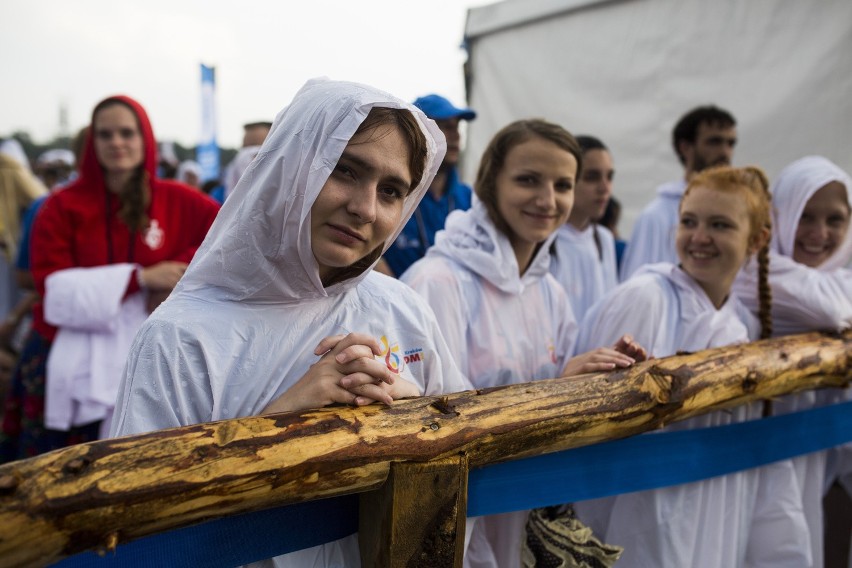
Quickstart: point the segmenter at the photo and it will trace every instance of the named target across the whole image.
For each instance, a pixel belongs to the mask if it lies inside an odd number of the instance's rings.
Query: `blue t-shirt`
[[[401,276],[409,266],[424,256],[427,249],[434,244],[435,234],[444,227],[447,216],[454,210],[468,210],[471,205],[471,188],[459,181],[457,171],[453,168],[448,171],[446,191],[440,199],[435,200],[431,193],[427,191],[414,214],[409,220],[398,237],[385,254],[384,258],[397,277]]]

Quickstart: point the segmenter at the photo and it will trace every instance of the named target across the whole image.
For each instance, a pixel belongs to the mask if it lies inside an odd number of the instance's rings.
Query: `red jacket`
[[[34,224],[31,247],[32,269],[37,291],[44,296],[46,278],[55,271],[75,267],[92,267],[115,263],[129,262],[147,266],[166,260],[189,262],[204,238],[218,211],[218,204],[212,199],[185,184],[156,178],[157,148],[150,122],[143,108],[134,100],[124,96],[110,97],[128,105],[136,113],[144,142],[145,154],[143,166],[148,173],[151,198],[147,211],[150,221],[148,229],[140,233],[132,233],[117,214],[120,206],[118,197],[107,190],[102,169],[96,158],[92,131],[87,139],[78,179],[66,188],[50,196],[40,210]],[[45,322],[40,303],[33,307],[34,328],[49,340],[55,336],[56,328]],[[135,279],[131,278],[126,293],[131,294],[139,289]]]

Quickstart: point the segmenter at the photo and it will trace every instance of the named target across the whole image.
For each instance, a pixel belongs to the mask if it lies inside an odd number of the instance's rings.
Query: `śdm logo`
[[[404,369],[404,359],[399,355],[400,349],[398,343],[390,344],[386,336],[381,336],[382,350],[382,355],[384,357],[387,368],[393,373],[398,374]]]

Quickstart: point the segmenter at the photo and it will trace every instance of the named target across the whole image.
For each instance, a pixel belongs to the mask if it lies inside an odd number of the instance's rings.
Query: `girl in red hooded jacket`
[[[96,439],[110,418],[118,381],[135,331],[150,311],[166,298],[183,273],[218,212],[218,203],[182,183],[156,178],[157,146],[148,116],[140,104],[127,96],[112,96],[95,106],[77,181],[51,196],[40,210],[33,229],[31,250],[33,278],[42,300],[33,307],[33,327],[25,345],[6,401],[0,441],[0,460],[24,458],[64,446]],[[45,415],[45,392],[48,410]]]

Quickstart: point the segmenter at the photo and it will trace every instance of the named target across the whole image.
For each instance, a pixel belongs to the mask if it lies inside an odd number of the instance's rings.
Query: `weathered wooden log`
[[[847,386],[852,376],[852,331],[839,336],[806,334],[649,361],[624,371],[542,381],[450,395],[398,401],[391,406],[343,407],[223,421],[74,446],[0,467],[0,566],[41,566],[85,550],[109,548],[132,539],[218,517],[319,498],[377,489],[386,479],[392,462],[422,462],[464,454],[473,466],[597,443],[659,428],[668,423],[708,411],[806,389]]]

